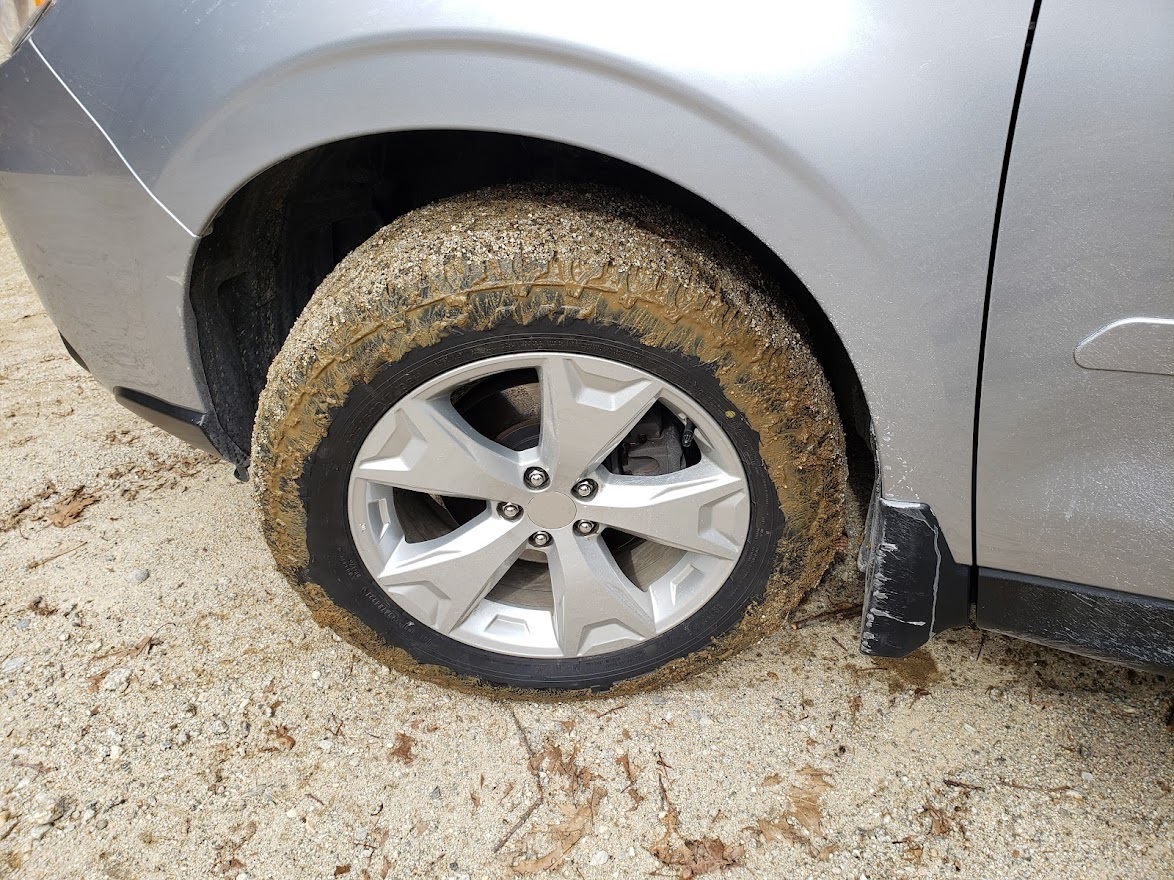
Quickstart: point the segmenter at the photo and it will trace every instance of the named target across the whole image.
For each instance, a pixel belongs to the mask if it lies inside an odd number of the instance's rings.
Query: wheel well
[[[223,205],[200,243],[193,264],[190,292],[204,371],[215,414],[225,436],[214,438],[224,455],[238,464],[247,462],[257,404],[269,366],[318,284],[348,253],[397,216],[444,197],[496,184],[530,181],[608,185],[665,204],[727,239],[751,257],[806,319],[816,354],[833,386],[854,459],[867,436],[870,417],[858,377],[843,344],[815,300],[777,254],[728,215],[677,184],[622,161],[587,150],[529,137],[470,131],[421,131],[370,135],[320,146],[275,164],[242,187]]]

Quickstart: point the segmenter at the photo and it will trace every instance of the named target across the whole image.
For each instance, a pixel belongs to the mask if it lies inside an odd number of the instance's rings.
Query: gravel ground
[[[638,697],[556,704],[498,702],[450,691],[387,671],[315,625],[273,568],[254,517],[249,489],[233,479],[231,469],[163,434],[125,411],[65,355],[4,234],[0,252],[0,874],[22,877],[219,877],[490,878],[546,871],[564,877],[691,876],[709,871],[740,877],[1166,878],[1174,875],[1169,681],[976,632],[949,633],[906,662],[877,664],[855,652],[856,620],[808,617],[859,600],[861,584],[850,565],[840,565],[794,616],[800,622],[690,682]]]

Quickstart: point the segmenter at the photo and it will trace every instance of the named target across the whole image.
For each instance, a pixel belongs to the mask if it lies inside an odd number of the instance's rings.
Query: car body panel
[[[1174,600],[1174,376],[1168,375],[1174,332],[1174,6],[1160,0],[1127,0],[1112,4],[1084,2],[1043,3],[1034,38],[1010,160],[991,296],[981,404],[976,503],[977,563],[982,566]]]
[[[857,370],[873,417],[885,497],[931,504],[956,559],[970,562],[972,433],[979,337],[993,216],[1008,123],[1031,6],[1026,0],[938,5],[931,16],[918,3],[875,0],[727,4],[683,14],[678,4],[593,3],[589,8],[470,0],[350,6],[345,14],[310,1],[228,3],[153,3],[122,13],[98,4],[62,3],[45,17],[31,39],[108,133],[148,188],[191,230],[204,230],[226,198],[262,169],[316,144],[370,132],[446,128],[520,133],[585,147],[651,170],[709,200],[769,245],[801,279],[830,318]]]
[[[6,227],[26,270],[57,328],[78,352],[94,376],[107,387],[128,386],[183,407],[202,410],[206,407],[192,366],[199,361],[193,341],[188,338],[192,319],[184,289],[190,260],[197,240],[180,226],[147,193],[106,138],[27,42],[0,70],[0,192]]]

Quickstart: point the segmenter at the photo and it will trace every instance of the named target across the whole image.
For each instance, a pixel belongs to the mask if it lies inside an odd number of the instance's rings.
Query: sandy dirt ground
[[[499,702],[456,693],[387,671],[316,625],[273,568],[256,523],[249,490],[225,466],[134,418],[68,358],[4,235],[0,241],[0,875],[17,877],[490,878],[543,873],[570,878],[719,875],[741,877],[1167,878],[1174,875],[1174,767],[1170,681],[971,631],[948,634],[904,663],[876,663],[856,653],[856,619],[814,614],[860,601],[861,583],[850,565],[840,565],[782,630],[736,658],[681,685],[636,697],[557,704]]]

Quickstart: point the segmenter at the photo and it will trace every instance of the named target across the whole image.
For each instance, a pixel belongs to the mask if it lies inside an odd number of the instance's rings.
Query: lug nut
[[[498,512],[505,520],[515,520],[520,517],[523,511],[522,507],[517,504],[510,502],[503,502],[498,505]]]
[[[574,523],[574,528],[577,533],[581,535],[589,535],[595,532],[596,528],[597,528],[596,523],[586,520],[579,520]]]
[[[597,489],[597,484],[592,480],[588,479],[584,479],[575,484],[573,488],[573,492],[578,498],[585,499],[592,497],[595,493]]]
[[[530,543],[537,547],[547,547],[552,541],[552,537],[548,532],[540,531],[533,534],[530,538]]]
[[[531,488],[536,489],[541,488],[549,482],[549,477],[546,471],[539,467],[531,467],[526,470],[524,476],[525,483]]]

